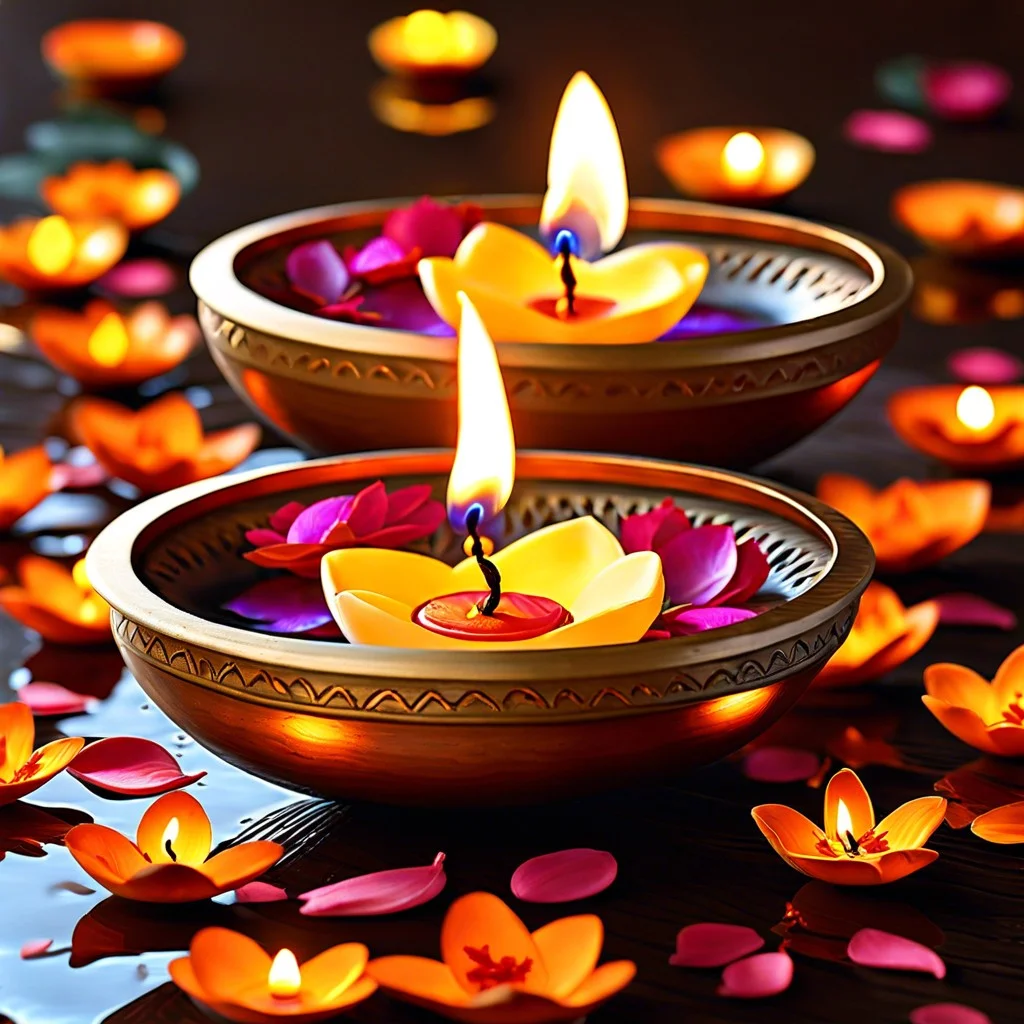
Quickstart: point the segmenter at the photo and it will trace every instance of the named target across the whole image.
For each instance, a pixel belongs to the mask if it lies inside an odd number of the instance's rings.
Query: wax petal
[[[885,969],[917,971],[932,974],[941,980],[947,974],[944,962],[932,949],[907,938],[877,929],[865,928],[857,932],[850,940],[847,950],[849,958],[858,965]]]
[[[20,949],[20,957],[24,960],[39,958],[47,952],[53,944],[54,939],[38,939],[25,942]]]
[[[932,144],[932,131],[926,123],[918,118],[900,111],[890,110],[858,110],[851,114],[844,123],[843,132],[848,140],[863,147],[890,153],[920,153]]]
[[[761,953],[731,964],[723,972],[721,984],[717,990],[719,995],[735,998],[763,998],[776,995],[786,990],[792,981],[793,963],[786,952]]]
[[[672,636],[687,636],[713,629],[723,628],[756,617],[756,612],[749,609],[716,606],[712,607],[689,608],[675,614],[670,618],[664,615],[662,621],[666,623]]]
[[[992,116],[1009,96],[1012,86],[1011,78],[1002,68],[983,62],[955,62],[927,68],[921,81],[925,98],[929,106],[938,116],[951,120],[980,120]]]
[[[443,890],[447,881],[444,869],[445,854],[439,853],[431,866],[387,870],[347,879],[300,895],[304,902],[300,913],[310,916],[371,916],[395,913],[418,906],[431,900]]]
[[[1017,617],[1010,609],[1004,608],[976,595],[956,592],[942,595],[933,599],[939,605],[940,611],[940,624],[948,626],[966,626],[989,627],[1006,631],[1016,629]]]
[[[91,705],[95,703],[94,699],[75,693],[58,684],[46,682],[28,682],[17,691],[18,700],[27,705],[34,714],[42,716],[56,716],[82,713],[88,711]]]
[[[569,902],[593,896],[607,889],[616,879],[618,867],[615,859],[609,852],[583,848],[555,852],[530,859],[519,866],[512,876],[511,889],[516,897],[526,902],[551,903]]]
[[[129,796],[153,796],[181,788],[197,781],[206,775],[205,770],[188,776],[183,773],[177,759],[159,744],[149,739],[125,736],[102,739],[84,748],[68,768],[69,773],[81,781],[104,791]]]
[[[752,928],[737,925],[713,923],[699,923],[684,927],[677,935],[675,952],[668,960],[674,966],[700,968],[721,967],[754,953],[764,946],[764,940]]]
[[[982,385],[994,385],[1011,384],[1024,377],[1024,361],[1000,349],[988,347],[973,347],[959,350],[950,356],[947,363],[948,369],[953,376],[967,383]]]
[[[910,1024],[992,1024],[991,1019],[982,1012],[962,1004],[952,1003],[937,1003],[919,1007],[912,1011],[909,1016]]]
[[[533,937],[548,972],[549,994],[556,999],[563,999],[573,993],[592,975],[600,956],[604,935],[603,923],[596,915],[582,914],[555,920],[533,932]]]
[[[348,287],[350,277],[344,259],[328,240],[318,240],[299,245],[290,252],[285,262],[285,273],[290,283],[302,292],[317,297],[326,305],[337,301]]]
[[[253,881],[235,890],[236,903],[262,903],[283,901],[289,898],[284,889],[265,882]]]
[[[744,759],[742,766],[743,774],[753,780],[763,782],[782,783],[804,781],[814,776],[820,767],[820,761],[817,755],[810,751],[784,747],[766,747],[756,749]]]
[[[733,530],[727,525],[698,527],[678,534],[658,552],[662,560],[665,576],[667,597],[674,604],[705,604],[718,595],[730,581],[737,567],[737,547]]]

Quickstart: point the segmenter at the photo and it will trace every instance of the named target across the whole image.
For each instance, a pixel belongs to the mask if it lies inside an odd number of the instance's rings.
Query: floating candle
[[[970,264],[935,254],[926,254],[911,260],[914,277],[913,313],[920,319],[935,324],[955,324],[984,323],[994,319],[1013,320],[1024,317],[1024,280],[1011,269],[993,265]],[[1005,383],[1007,380],[991,379],[979,383]]]
[[[423,9],[404,17],[393,18],[376,27],[369,36],[368,43],[373,58],[382,69],[394,74],[416,76],[464,76],[480,68],[492,56],[497,44],[497,34],[493,26],[481,18],[464,11],[441,12]]]
[[[41,502],[51,491],[51,461],[44,447],[38,446],[8,455],[0,446],[0,531],[7,531],[25,514]]]
[[[799,186],[811,171],[815,157],[814,149],[809,141],[796,133],[774,128],[709,127],[692,129],[666,137],[658,143],[655,154],[659,167],[677,189],[696,198],[721,202],[765,203],[779,198]]]
[[[0,807],[13,803],[38,789],[69,765],[84,745],[84,739],[67,737],[59,739],[34,750],[35,724],[32,712],[24,703],[16,701],[0,705],[0,751],[4,755],[0,759]]]
[[[37,219],[24,219],[0,229],[0,275],[28,290],[56,290],[82,287],[92,282],[114,266],[124,253],[128,239],[126,230],[118,222],[107,220],[68,220],[60,215]]]

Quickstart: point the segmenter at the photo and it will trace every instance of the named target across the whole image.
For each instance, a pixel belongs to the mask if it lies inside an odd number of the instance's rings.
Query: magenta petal
[[[53,944],[53,939],[38,939],[25,942],[20,949],[20,955],[21,959],[25,960],[37,958],[43,956],[50,948]]]
[[[688,608],[670,617],[663,617],[663,622],[667,624],[673,636],[688,636],[714,629],[727,627],[755,617],[757,613],[749,609],[720,606]]]
[[[104,791],[129,796],[151,796],[166,793],[191,784],[206,776],[205,770],[188,776],[183,773],[177,759],[158,743],[148,739],[124,736],[102,739],[85,747],[68,766],[69,773],[80,781]]]
[[[73,692],[58,684],[47,682],[28,682],[17,691],[17,699],[28,706],[36,716],[49,716],[79,714],[88,710],[96,700]]]
[[[430,866],[387,870],[347,879],[303,894],[299,898],[304,901],[301,914],[313,916],[371,916],[395,913],[421,905],[432,899],[444,889],[447,880],[444,870],[445,855],[440,852]]]
[[[350,277],[343,258],[328,240],[318,240],[299,245],[290,252],[285,263],[285,273],[290,283],[299,290],[322,300],[322,304],[330,304],[337,301],[348,287]]]
[[[359,538],[378,530],[384,525],[388,510],[388,497],[383,481],[378,481],[355,494],[345,522],[354,535]]]
[[[820,766],[820,761],[817,755],[810,751],[786,747],[768,747],[758,748],[744,759],[742,765],[743,775],[755,781],[777,783],[785,783],[803,781],[814,776]]]
[[[353,498],[349,495],[342,495],[321,500],[305,508],[295,519],[289,528],[286,539],[288,543],[299,544],[323,544],[327,535],[340,523],[346,522],[353,503]]]
[[[952,375],[963,382],[982,385],[998,385],[1014,383],[1024,375],[1024,361],[999,349],[988,347],[971,347],[954,352],[949,358],[947,365]]]
[[[737,547],[737,565],[735,573],[725,588],[715,598],[715,604],[742,605],[758,592],[769,576],[771,567],[765,554],[755,540],[747,540]]]
[[[979,596],[960,592],[941,595],[933,599],[939,605],[940,613],[940,624],[950,626],[966,626],[987,627],[1010,631],[1016,628],[1017,618],[1013,611],[990,602]]]
[[[890,153],[918,153],[930,146],[933,138],[931,129],[925,122],[912,115],[897,110],[859,110],[852,113],[844,122],[843,131],[846,138],[855,144],[867,148]]]
[[[668,960],[674,966],[700,968],[721,967],[757,951],[764,946],[764,941],[751,927],[714,923],[698,923],[683,928],[677,935],[675,952]]]
[[[511,879],[511,891],[520,900],[537,903],[557,903],[575,901],[595,895],[607,889],[616,879],[618,867],[615,858],[609,852],[583,848],[559,851],[536,857],[526,861],[517,868]]]
[[[397,244],[407,253],[419,247],[425,257],[440,256],[453,257],[464,235],[463,216],[459,210],[445,203],[440,203],[428,196],[424,196],[408,207],[393,211],[383,224],[383,235]]]
[[[139,258],[139,259],[123,261],[96,281],[96,288],[124,298],[138,298],[162,296],[171,292],[177,287],[177,273],[171,265],[157,258]]]
[[[672,604],[705,605],[716,597],[730,581],[736,570],[738,557],[734,531],[727,525],[711,525],[680,532],[658,551],[662,561],[665,576],[667,597]]]
[[[401,245],[389,238],[380,236],[368,242],[362,249],[349,257],[349,270],[355,275],[364,275],[385,266],[402,261],[408,255]]]
[[[432,492],[431,486],[427,484],[422,484],[399,489],[388,494],[387,511],[384,522],[384,527],[399,523],[422,507],[430,500]]]
[[[246,540],[255,547],[263,547],[286,543],[286,537],[271,529],[261,528],[256,528],[245,532],[245,536]]]
[[[623,518],[620,528],[620,539],[624,550],[627,554],[639,551],[655,550],[656,536],[664,525],[665,530],[658,540],[665,544],[678,533],[690,528],[689,520],[683,511],[677,508],[671,498],[665,498],[659,506],[645,513],[637,513]]]
[[[946,968],[942,959],[930,948],[907,938],[877,929],[865,928],[855,933],[848,943],[847,954],[852,961],[858,965],[885,969],[916,971],[932,974],[939,979],[945,978]]]
[[[301,503],[293,501],[282,506],[269,517],[269,524],[272,530],[282,535],[282,541],[297,517],[305,510],[306,506]]]
[[[786,990],[792,981],[793,962],[786,953],[781,951],[760,954],[732,963],[723,972],[718,994],[727,997],[753,999],[774,996]]]
[[[951,120],[977,120],[990,117],[1006,102],[1012,88],[1010,76],[1001,68],[984,62],[955,62],[926,69],[922,84],[927,103],[938,116]]]
[[[992,1024],[991,1019],[987,1015],[980,1011],[964,1005],[955,1003],[937,1003],[919,1007],[912,1011],[909,1016],[910,1024]]]
[[[285,890],[265,882],[253,881],[235,890],[236,903],[263,903],[283,901],[288,899]]]

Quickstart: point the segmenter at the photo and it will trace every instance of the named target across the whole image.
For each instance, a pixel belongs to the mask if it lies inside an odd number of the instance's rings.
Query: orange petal
[[[141,852],[128,838],[115,830],[98,824],[88,823],[74,826],[65,836],[65,845],[78,864],[94,879],[111,892],[118,892],[129,879],[148,866]]]
[[[102,614],[93,622],[86,623],[69,618],[64,614],[37,601],[27,590],[17,587],[0,588],[0,607],[19,622],[40,634],[45,639],[59,644],[88,645],[112,642],[112,636],[108,617]],[[74,608],[80,607],[81,599],[80,595]]]
[[[532,933],[533,939],[539,951],[548,975],[547,995],[557,1000],[561,1000],[577,989],[594,970],[600,955],[603,942],[603,924],[596,915],[579,915],[556,920]]]
[[[963,707],[956,707],[926,694],[921,697],[923,703],[945,728],[958,738],[976,749],[992,754],[999,753],[983,720],[973,711]]]
[[[543,994],[547,987],[547,973],[538,949],[525,925],[501,899],[491,893],[475,892],[457,899],[449,909],[442,926],[441,941],[442,956],[460,986],[466,991],[475,994],[481,987],[466,977],[476,966],[465,951],[466,947],[477,949],[487,946],[493,959],[497,961],[506,956],[513,957],[519,965],[528,958],[532,963],[522,989]]]
[[[124,898],[151,903],[185,903],[202,901],[219,894],[219,890],[208,878],[197,869],[187,865],[172,863],[147,865],[140,871],[111,891]]]
[[[824,816],[825,832],[830,839],[840,839],[837,829],[837,820],[840,799],[844,802],[849,813],[854,837],[859,839],[862,835],[873,828],[875,823],[874,813],[870,798],[859,778],[851,769],[843,768],[833,776],[826,787]]]
[[[221,927],[209,927],[201,930],[192,938],[189,956],[196,980],[207,998],[219,1002],[236,1002],[240,993],[251,988],[265,989],[272,958],[254,941],[241,933]]]
[[[854,476],[836,473],[823,476],[819,481],[816,495],[823,501],[832,506],[854,521],[864,532],[869,533],[875,521],[876,492],[870,485]]]
[[[1002,722],[987,728],[987,735],[997,754],[1004,757],[1019,757],[1024,756],[1024,727],[1008,722]]]
[[[452,971],[445,963],[421,957],[411,956],[387,956],[370,961],[365,972],[382,987],[390,991],[401,993],[423,1003],[436,1003],[442,1006],[467,1006],[470,1001],[470,995],[457,981]]]
[[[6,456],[0,464],[0,530],[7,530],[24,514],[40,502],[50,493],[50,477],[51,465],[49,457],[43,447],[37,446]]]
[[[896,850],[884,853],[877,863],[881,874],[883,883],[887,884],[901,879],[917,871],[931,863],[939,857],[938,852],[925,848],[908,850]]]
[[[301,970],[303,991],[311,1001],[322,1004],[326,1008],[330,1006],[342,1006],[349,1002],[347,997],[350,989],[363,975],[369,959],[369,951],[365,945],[358,943],[347,943],[332,947],[303,964]]]
[[[41,787],[68,765],[84,746],[84,739],[68,737],[52,742],[36,751],[37,765],[35,772],[28,778],[20,782],[0,785],[0,805],[20,799]]]
[[[947,802],[944,798],[937,796],[925,796],[907,802],[885,817],[876,827],[876,835],[886,834],[886,841],[892,851],[917,849],[923,846],[941,823],[945,814]]]
[[[249,456],[259,443],[261,435],[260,427],[251,423],[245,423],[229,429],[214,433],[208,436],[201,446],[196,463],[198,471],[195,479],[201,479],[217,475],[233,468]]]
[[[6,704],[0,704],[0,779],[10,779],[13,774],[27,762],[32,753],[35,733],[33,714],[24,703],[14,701]]]
[[[585,1016],[600,1004],[627,986],[636,974],[636,965],[629,961],[615,961],[600,966],[566,999],[560,1001],[565,1005],[580,1008],[581,1016]]]
[[[947,704],[972,710],[985,722],[992,722],[999,718],[994,688],[976,672],[963,666],[947,663],[939,663],[926,667],[924,674],[924,683],[927,694]]]
[[[252,841],[228,848],[202,864],[199,868],[221,891],[237,888],[258,877],[280,860],[284,853],[284,848],[279,844],[268,841]]]
[[[200,417],[194,406],[180,392],[171,392],[137,412],[138,438],[140,446],[157,448],[176,458],[187,459],[194,457],[198,453],[203,441],[203,435]]]
[[[981,838],[989,842],[1000,844],[1012,844],[1024,842],[1024,800],[993,809],[975,818],[971,825],[972,831]]]
[[[62,564],[47,558],[28,554],[18,562],[18,576],[24,588],[42,604],[54,609],[69,609],[78,607],[82,599],[82,591],[73,579],[72,572]]]
[[[1007,703],[1016,698],[1024,689],[1024,644],[1015,650],[1003,661],[992,682],[992,688],[1000,705]]]
[[[196,866],[202,865],[209,854],[212,843],[212,831],[209,819],[198,800],[185,792],[172,792],[157,799],[146,811],[140,821],[137,834],[137,843],[140,850],[147,855],[153,864],[165,864],[175,862],[181,865]],[[173,858],[169,855],[165,846],[165,838],[173,818],[178,820],[177,836],[172,839]]]
[[[799,812],[787,806],[778,804],[767,804],[754,807],[751,813],[759,828],[778,854],[788,861],[795,855],[813,855],[818,843],[826,837],[821,829]]]
[[[791,857],[790,862],[796,869],[813,878],[837,885],[851,885],[864,886],[882,884],[883,876],[878,861],[840,857],[811,856],[800,855]]]

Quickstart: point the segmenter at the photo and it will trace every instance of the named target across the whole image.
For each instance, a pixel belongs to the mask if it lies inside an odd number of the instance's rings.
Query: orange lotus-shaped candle
[[[182,394],[170,393],[137,412],[103,399],[86,397],[76,402],[71,415],[72,427],[77,436],[111,474],[133,484],[145,493],[156,493],[220,474],[232,468],[248,456],[258,444],[261,429],[254,424],[244,424],[204,436],[199,413]]]
[[[404,17],[393,18],[377,26],[369,35],[368,44],[373,58],[382,69],[393,74],[415,76],[451,76],[466,75],[480,68],[492,56],[497,44],[497,32],[487,21],[468,12],[457,10],[445,13],[424,8]]]
[[[41,196],[54,212],[68,218],[109,218],[122,224],[130,231],[141,230],[159,222],[172,212],[179,200],[181,190],[177,179],[170,172],[159,169],[137,170],[125,160],[114,160],[104,164],[83,162],[74,164],[64,174],[45,178],[40,187]]]
[[[89,645],[112,642],[112,635],[109,620],[109,605],[92,589],[85,571],[84,559],[77,562],[72,569],[43,556],[27,555],[19,561],[17,569],[20,585],[0,588],[0,606],[5,612],[49,641],[62,644]]]
[[[786,805],[770,804],[753,807],[752,814],[759,828],[775,850],[790,866],[816,879],[839,885],[876,885],[896,881],[924,867],[939,857],[937,852],[922,847],[942,822],[947,801],[939,796],[921,797],[902,805],[877,824],[870,798],[858,776],[849,769],[842,769],[832,777],[826,788],[824,806],[825,828],[821,829],[800,813]]]
[[[156,800],[144,813],[139,824],[135,843],[114,829],[94,823],[78,825],[68,832],[65,843],[74,858],[87,873],[109,891],[124,898],[153,903],[179,903],[200,901],[239,887],[257,878],[278,861],[285,851],[275,842],[257,841],[239,844],[210,857],[212,831],[209,819],[200,803],[188,793],[172,792]]]
[[[172,980],[194,1000],[224,1018],[249,1024],[284,1018],[298,1022],[311,1022],[333,1017],[346,1008],[365,1000],[377,990],[377,984],[364,973],[368,959],[367,946],[357,943],[348,943],[330,948],[300,966],[289,949],[282,949],[272,958],[253,940],[235,931],[219,927],[201,929],[192,939],[188,956],[174,960],[168,966]]]
[[[0,447],[0,531],[9,530],[17,520],[41,502],[51,491],[51,461],[45,449],[41,445],[12,454],[6,454]]]
[[[828,474],[819,480],[818,497],[852,519],[868,537],[874,549],[879,570],[886,572],[908,572],[933,564],[970,542],[984,528],[991,497],[991,486],[984,481],[964,480],[915,482],[908,479],[899,480],[887,488],[877,491],[864,481],[844,474]]]
[[[603,923],[593,914],[558,919],[532,933],[498,897],[478,891],[458,899],[450,908],[443,923],[441,937],[442,962],[415,956],[388,956],[371,961],[366,971],[388,994],[426,1008],[448,1018],[473,1024],[541,1024],[545,1022],[581,1020],[628,984],[635,975],[635,964],[621,960],[596,967],[603,941]]]
[[[926,601],[908,608],[904,606],[895,592],[883,584],[873,580],[864,593],[851,631],[846,640],[815,680],[815,686],[827,688],[843,688],[876,679],[900,665],[919,651],[931,637],[939,622],[940,608],[936,602]]]
[[[1001,665],[991,683],[969,668],[954,664],[936,664],[925,669],[924,680],[927,693],[922,698],[923,703],[946,728],[965,743],[988,754],[1010,757],[1024,757],[1024,646],[1016,649]]]
[[[92,218],[70,221],[58,214],[40,219],[23,219],[0,229],[0,276],[25,289],[39,291],[81,288],[93,282],[116,264],[124,254],[128,239],[127,230],[116,221]]]
[[[976,817],[970,826],[973,833],[986,841],[1002,845],[1024,843],[1024,801],[1019,801],[992,809]]]
[[[184,360],[193,349],[199,337],[198,325],[191,315],[170,316],[162,304],[154,301],[142,303],[124,317],[109,302],[98,300],[89,303],[81,313],[57,308],[40,310],[32,319],[30,335],[51,364],[88,387],[100,388],[133,385],[168,371]]]
[[[34,750],[35,726],[31,710],[23,703],[14,702],[0,705],[0,806],[9,804],[28,795],[41,787],[69,764],[84,746],[84,739],[67,737],[54,741]]]

